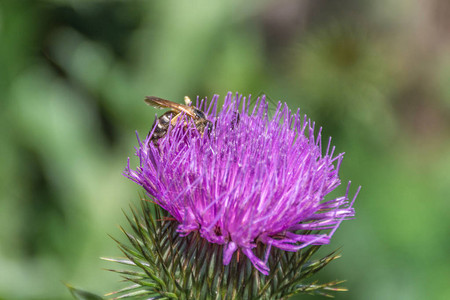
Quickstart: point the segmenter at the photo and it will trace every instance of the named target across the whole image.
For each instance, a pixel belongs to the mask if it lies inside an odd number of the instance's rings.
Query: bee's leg
[[[234,117],[231,123],[231,128],[232,130],[239,124],[240,120],[240,113],[238,112],[234,112]]]
[[[174,115],[170,121],[170,123],[172,126],[173,128],[177,123],[178,119],[181,114],[182,113],[177,113],[179,114]]]
[[[208,136],[210,136],[210,135],[212,132],[214,128],[214,124],[210,121],[208,119],[205,125],[205,130]]]

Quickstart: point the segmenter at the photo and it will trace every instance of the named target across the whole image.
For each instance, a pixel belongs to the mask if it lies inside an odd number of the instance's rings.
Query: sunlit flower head
[[[202,135],[188,117],[182,117],[157,144],[150,142],[151,133],[144,141],[140,140],[136,153],[141,163],[133,170],[129,163],[125,171],[126,176],[143,187],[151,198],[179,222],[178,230],[182,236],[196,231],[209,242],[223,245],[223,263],[227,266],[236,251],[243,253],[261,273],[268,275],[269,271],[267,261],[272,246],[287,251],[296,251],[309,245],[327,244],[342,220],[354,217],[353,205],[357,192],[350,203],[348,196],[350,182],[344,195],[333,199],[324,198],[341,184],[338,173],[344,153],[336,154],[329,140],[326,147],[321,146],[321,129],[315,131],[315,125],[298,111],[293,114],[286,104],[279,103],[271,118],[264,95],[251,105],[251,99],[229,93],[225,98],[222,108],[218,110],[218,96],[214,96],[211,102],[202,101],[196,106],[204,111],[213,125],[212,129]],[[262,257],[255,256],[254,249],[259,243],[266,245],[266,254]]]

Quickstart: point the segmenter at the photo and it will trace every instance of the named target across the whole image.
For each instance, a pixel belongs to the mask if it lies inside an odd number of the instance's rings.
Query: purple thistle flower
[[[217,94],[209,104],[203,100],[197,105],[215,125],[211,133],[203,135],[197,131],[192,121],[185,117],[169,130],[168,134],[159,140],[157,147],[150,140],[151,133],[142,143],[138,136],[139,144],[136,154],[140,160],[140,165],[134,170],[127,166],[125,176],[142,186],[155,202],[170,213],[179,222],[178,231],[184,236],[195,231],[211,243],[224,245],[223,264],[228,265],[235,251],[241,251],[262,274],[269,274],[267,262],[272,246],[287,251],[296,251],[307,246],[328,244],[335,231],[343,220],[354,216],[353,204],[359,191],[359,187],[351,203],[348,197],[350,181],[345,195],[326,201],[325,196],[340,185],[338,171],[343,158],[343,153],[335,155],[330,138],[324,155],[321,142],[321,129],[314,135],[315,124],[297,111],[294,115],[285,104],[279,103],[274,116],[269,118],[265,97],[258,98],[252,110],[249,99],[228,93],[221,110],[217,112]],[[257,257],[252,250],[260,243],[267,245],[265,257]],[[321,230],[330,230],[326,234]]]

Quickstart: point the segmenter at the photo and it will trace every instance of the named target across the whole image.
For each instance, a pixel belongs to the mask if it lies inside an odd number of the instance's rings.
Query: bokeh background
[[[359,184],[363,187],[355,205],[357,218],[343,223],[325,252],[341,247],[343,257],[331,264],[315,278],[319,281],[345,279],[349,292],[336,295],[337,299],[450,299],[450,2],[446,0],[350,0],[336,1],[314,0],[215,1],[203,0],[125,1],[41,1],[1,0],[0,9],[0,299],[72,299],[63,282],[101,294],[120,288],[119,276],[102,269],[112,267],[98,257],[121,255],[109,235],[122,239],[118,226],[127,223],[121,209],[127,210],[130,203],[138,203],[141,190],[121,174],[136,145],[135,129],[143,135],[150,129],[156,111],[143,104],[144,95],[155,95],[180,102],[185,95],[210,98],[215,93],[223,96],[229,91],[256,96],[264,93],[274,101],[286,101],[293,110],[297,107],[323,127],[325,136],[332,136],[338,151],[347,153],[340,171],[343,182],[352,180],[352,194]]]

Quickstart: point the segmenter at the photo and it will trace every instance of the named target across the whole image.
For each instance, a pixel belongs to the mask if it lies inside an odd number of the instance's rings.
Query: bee
[[[151,137],[151,141],[156,145],[158,145],[158,140],[164,137],[167,133],[170,125],[175,126],[178,120],[178,119],[183,113],[194,121],[194,124],[203,137],[205,131],[208,133],[212,131],[213,123],[208,120],[204,112],[193,106],[189,106],[191,103],[189,97],[185,97],[185,101],[186,105],[174,102],[157,97],[151,96],[147,96],[144,101],[149,105],[156,108],[167,108],[171,110],[161,115],[155,122],[152,127],[153,134]]]

